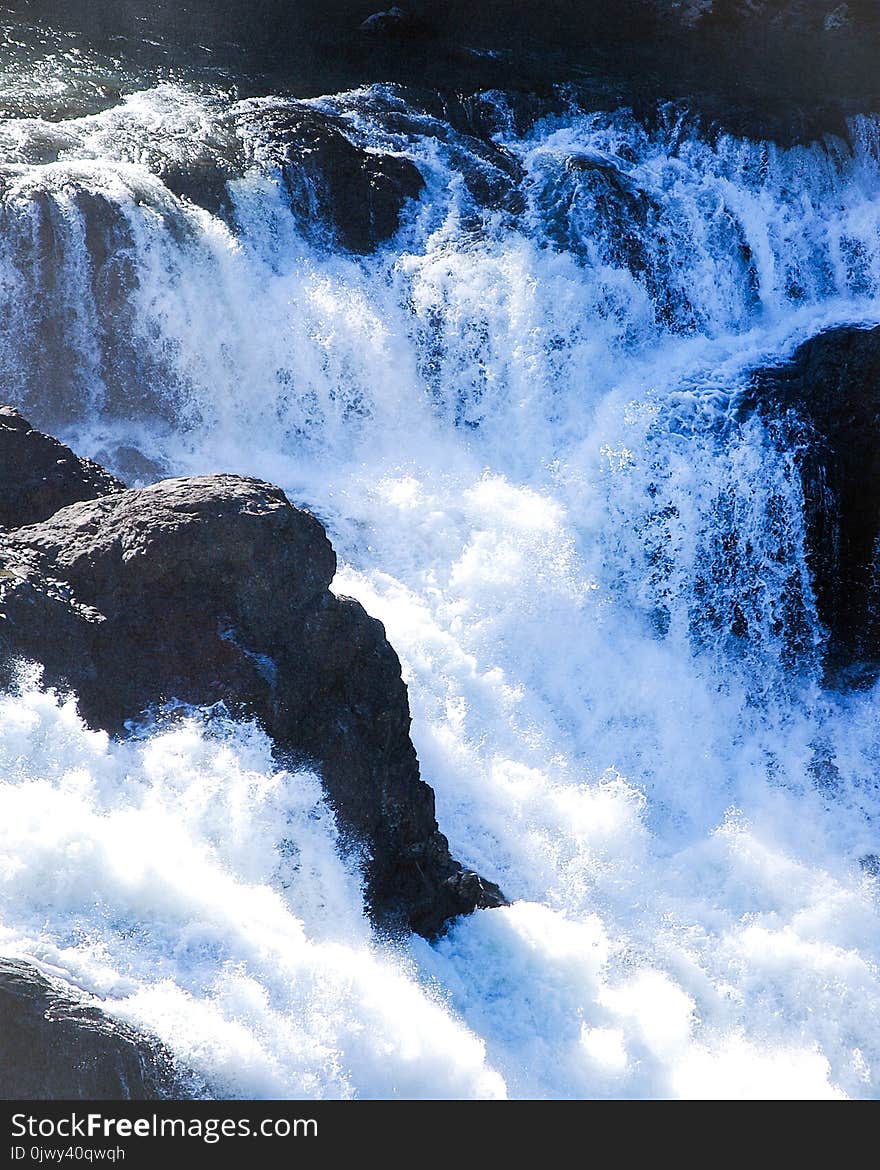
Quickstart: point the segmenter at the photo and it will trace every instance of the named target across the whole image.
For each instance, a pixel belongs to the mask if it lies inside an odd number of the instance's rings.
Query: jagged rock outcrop
[[[755,372],[737,407],[741,418],[756,411],[773,425],[780,441],[797,455],[806,504],[808,555],[820,618],[828,633],[826,668],[829,682],[846,685],[867,685],[880,673],[880,416],[880,328],[839,327],[820,334],[799,347],[787,363]]]
[[[39,522],[71,503],[100,497],[124,488],[123,484],[94,462],[79,457],[59,441],[36,430],[13,408],[4,405],[0,410],[0,525],[8,527]]]
[[[28,962],[0,957],[0,1100],[145,1100],[182,1097],[192,1095],[176,1072],[169,1053],[158,1042],[107,1016],[85,996],[78,997],[60,981],[50,979]]]
[[[392,237],[398,229],[406,202],[419,197],[425,183],[417,167],[408,159],[362,147],[349,136],[339,119],[307,104],[264,104],[242,116],[240,122],[247,141],[259,143],[258,160],[278,167],[291,203],[291,207],[305,235],[319,241],[322,233],[326,242],[363,255]]]
[[[360,144],[356,131],[333,113],[310,103],[275,98],[251,105],[243,102],[215,127],[212,140],[197,155],[161,159],[156,171],[170,190],[236,225],[235,207],[227,184],[255,165],[277,176],[302,235],[319,245],[323,244],[365,255],[392,237],[398,230],[407,202],[418,198],[425,184],[420,171],[410,160]]]
[[[365,868],[369,904],[378,922],[407,925],[424,934],[435,934],[451,916],[502,902],[499,890],[454,862],[435,820],[433,791],[420,778],[417,757],[409,737],[410,715],[399,661],[380,624],[356,602],[329,592],[337,561],[320,521],[289,503],[281,489],[255,479],[231,475],[165,480],[144,489],[120,491],[65,507],[45,521],[6,532],[0,539],[0,660],[8,667],[21,657],[43,663],[47,684],[75,689],[83,716],[91,725],[119,734],[148,707],[170,701],[199,704],[225,703],[234,712],[259,718],[283,754],[317,764],[343,832],[369,853]]]

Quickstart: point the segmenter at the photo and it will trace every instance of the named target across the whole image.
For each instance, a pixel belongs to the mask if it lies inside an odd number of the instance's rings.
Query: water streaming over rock
[[[822,681],[823,630],[816,612],[797,456],[763,417],[736,412],[753,368],[782,362],[802,342],[830,325],[880,323],[880,122],[854,117],[847,137],[787,147],[707,131],[678,107],[641,120],[626,110],[586,111],[567,93],[525,104],[493,91],[450,107],[396,86],[373,86],[325,98],[247,97],[178,80],[125,88],[116,62],[21,52],[17,70],[0,78],[0,372],[5,396],[42,426],[135,484],[163,475],[233,471],[276,481],[325,521],[342,560],[335,585],[384,621],[409,683],[415,744],[454,855],[503,886],[514,905],[461,920],[440,943],[372,938],[356,869],[340,855],[317,777],[284,771],[262,732],[214,710],[159,720],[122,744],[85,730],[69,702],[25,677],[0,718],[0,949],[35,959],[169,1045],[207,1093],[253,1096],[876,1096],[880,1077],[877,732],[875,692],[830,690]],[[309,171],[302,160],[303,125],[329,157],[354,150],[383,185],[368,247],[353,247],[331,167]]]

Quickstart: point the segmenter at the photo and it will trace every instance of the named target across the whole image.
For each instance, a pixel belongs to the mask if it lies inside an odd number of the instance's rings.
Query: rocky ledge
[[[740,419],[758,412],[781,447],[795,453],[804,493],[808,560],[819,616],[826,631],[825,662],[826,682],[835,687],[871,686],[880,674],[880,415],[880,329],[843,326],[827,330],[801,344],[785,363],[755,371],[737,406]]]
[[[61,982],[51,979],[26,962],[0,957],[0,1100],[147,1100],[188,1096],[193,1091],[178,1080],[169,1054],[160,1044],[107,1017],[85,996],[77,996]]]
[[[10,527],[38,522],[71,503],[98,498],[125,486],[91,460],[81,458],[59,441],[36,430],[12,407],[0,407],[0,526]]]
[[[455,862],[435,819],[433,791],[420,777],[417,757],[409,736],[410,713],[399,661],[380,624],[353,600],[329,592],[337,560],[321,523],[310,513],[292,506],[277,486],[233,474],[167,480],[133,491],[68,452],[63,508],[52,512],[57,495],[36,486],[22,501],[18,518],[5,510],[6,529],[0,533],[0,663],[8,678],[21,659],[42,663],[46,685],[76,691],[84,720],[119,737],[148,709],[165,703],[224,704],[235,714],[257,718],[272,737],[281,760],[317,766],[343,835],[363,856],[368,905],[376,924],[434,936],[455,916],[504,903],[499,888]],[[10,430],[35,452],[46,452],[23,419],[8,414]]]

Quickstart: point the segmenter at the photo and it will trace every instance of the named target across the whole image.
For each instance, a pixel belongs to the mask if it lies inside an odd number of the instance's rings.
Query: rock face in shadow
[[[755,372],[740,405],[741,416],[756,411],[773,424],[782,443],[797,452],[806,505],[808,552],[820,619],[829,633],[826,661],[828,681],[837,685],[868,685],[880,674],[880,403],[880,328],[841,327],[826,331],[801,345],[785,365]]]
[[[12,407],[0,407],[0,525],[8,527],[39,522],[71,503],[100,497],[124,488],[123,484],[90,460],[78,458],[70,449],[51,437],[37,431]]]
[[[236,230],[236,209],[227,184],[255,165],[272,175],[282,189],[301,234],[313,243],[360,254],[369,253],[393,237],[399,227],[407,203],[418,198],[425,185],[420,170],[408,159],[361,144],[357,132],[335,113],[308,103],[274,98],[253,105],[243,104],[216,125],[212,144],[196,156],[164,159],[157,171],[170,191],[225,219]]]
[[[0,1100],[148,1100],[189,1096],[175,1072],[169,1053],[157,1042],[138,1034],[134,1029],[111,1019],[84,998],[78,999],[58,981],[51,980],[27,962],[0,957]]]
[[[21,658],[42,662],[47,684],[75,689],[86,722],[118,735],[147,708],[160,703],[225,704],[235,713],[259,719],[284,756],[318,766],[342,831],[369,854],[365,864],[368,901],[375,920],[391,927],[406,925],[425,935],[437,934],[450,917],[503,902],[499,889],[454,862],[435,820],[433,790],[420,779],[418,761],[409,736],[409,705],[398,659],[381,625],[356,602],[330,593],[337,558],[318,519],[291,506],[279,488],[252,478],[219,475],[163,481],[144,489],[121,491],[66,507],[44,522],[18,528],[0,537],[0,659],[8,665]]]
[[[240,118],[248,140],[261,142],[260,161],[277,166],[299,226],[309,239],[323,233],[328,244],[364,255],[394,236],[407,200],[417,199],[425,184],[417,167],[407,159],[356,145],[333,116],[307,105],[284,105],[264,104]]]

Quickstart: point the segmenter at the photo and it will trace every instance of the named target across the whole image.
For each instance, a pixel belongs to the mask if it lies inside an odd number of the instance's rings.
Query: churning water
[[[33,676],[2,701],[0,728],[0,951],[30,957],[168,1043],[204,1093],[247,1096],[877,1096],[880,1083],[878,698],[823,691],[818,663],[822,642],[804,552],[803,500],[792,454],[769,442],[759,421],[734,423],[733,407],[752,367],[778,361],[827,324],[880,321],[880,125],[856,119],[850,138],[790,149],[701,132],[677,110],[642,126],[628,112],[586,113],[563,101],[527,123],[495,93],[465,110],[481,140],[395,89],[376,87],[311,103],[342,120],[354,143],[414,160],[427,184],[394,239],[366,258],[352,256],[298,221],[263,133],[294,104],[163,82],[117,97],[119,63],[70,57],[63,45],[25,45],[3,85],[0,131],[0,373],[5,395],[34,421],[137,483],[168,474],[238,471],[274,480],[323,518],[341,558],[335,587],[384,621],[409,683],[414,741],[454,855],[501,885],[514,904],[460,921],[441,942],[376,940],[363,914],[359,877],[342,860],[317,777],[279,771],[264,733],[212,711],[151,726],[121,745],[82,727],[72,700],[43,693]],[[222,213],[173,192],[171,174],[220,175]]]

